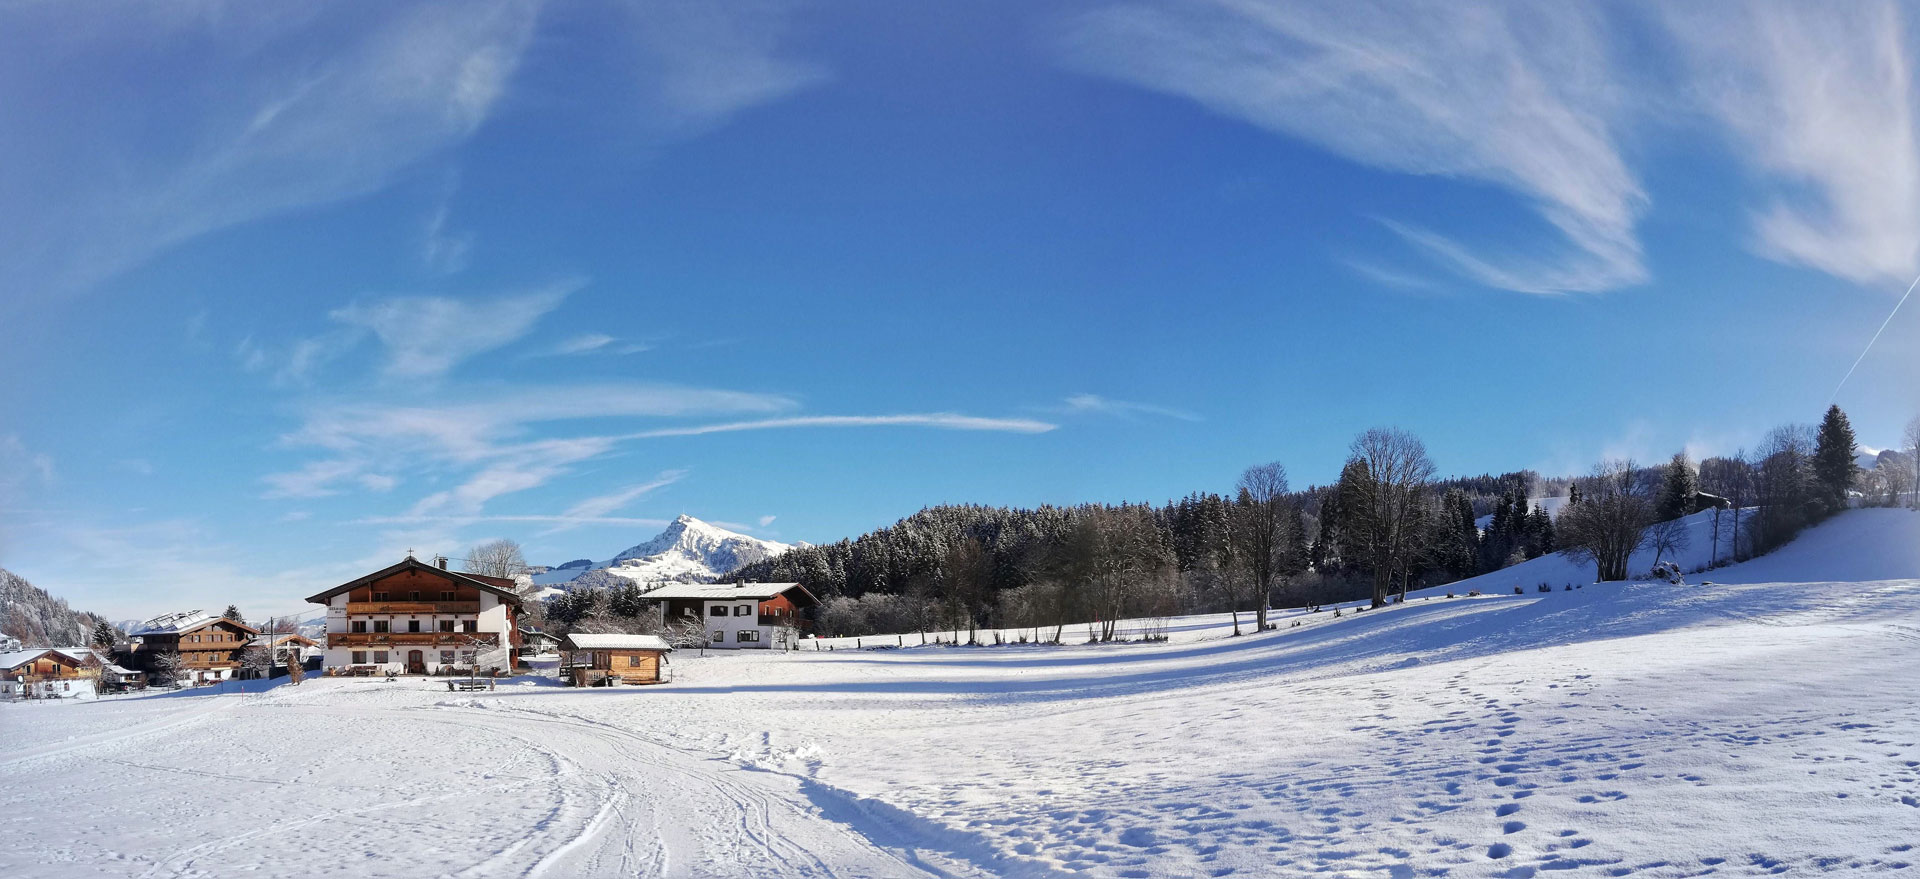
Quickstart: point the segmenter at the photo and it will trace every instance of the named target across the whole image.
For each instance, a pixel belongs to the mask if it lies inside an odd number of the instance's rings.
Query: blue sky
[[[244,3],[0,6],[0,494],[0,563],[81,606],[122,617],[235,602],[254,615],[299,611],[300,597],[397,559],[511,536],[539,563],[611,555],[683,512],[778,540],[829,541],[887,524],[927,504],[1157,500],[1227,487],[1245,465],[1280,459],[1301,485],[1332,480],[1353,433],[1385,423],[1421,434],[1443,472],[1583,471],[1601,456],[1726,453],[1782,422],[1811,420],[1920,268],[1920,146],[1915,145],[1915,25],[1902,8],[1865,3],[1813,10],[1782,4],[1505,4],[1312,2],[543,4],[488,0],[459,4],[348,3],[295,12]],[[1918,308],[1900,313],[1839,394],[1867,445],[1888,445],[1920,407]]]

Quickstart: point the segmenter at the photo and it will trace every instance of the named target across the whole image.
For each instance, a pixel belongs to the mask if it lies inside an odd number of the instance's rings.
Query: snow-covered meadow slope
[[[1171,644],[882,650],[674,657],[675,683],[664,687],[571,691],[528,679],[480,694],[451,694],[426,682],[320,681],[248,695],[179,695],[90,704],[0,705],[0,808],[26,821],[0,850],[0,874],[8,877],[302,875],[357,876],[933,876],[1256,877],[1313,873],[1398,877],[1899,874],[1920,866],[1920,615],[1920,513],[1868,509],[1842,515],[1770,557],[1703,575],[1715,585],[1614,584],[1454,598],[1417,592],[1406,605],[1358,614],[1282,614],[1278,631],[1229,639],[1218,617],[1177,621]]]

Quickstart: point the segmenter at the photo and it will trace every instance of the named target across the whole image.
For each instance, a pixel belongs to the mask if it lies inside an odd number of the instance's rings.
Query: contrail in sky
[[[1829,406],[1835,402],[1840,391],[1860,364],[1897,313],[1914,291],[1915,287],[1920,285],[1920,277],[1916,277],[1868,343],[1859,356],[1836,387],[1829,401]]]

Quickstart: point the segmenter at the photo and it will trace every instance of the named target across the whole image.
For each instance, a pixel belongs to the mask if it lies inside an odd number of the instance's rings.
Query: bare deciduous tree
[[[1596,466],[1591,476],[1584,482],[1579,503],[1569,505],[1560,515],[1556,527],[1563,554],[1578,561],[1593,561],[1597,567],[1597,581],[1626,580],[1631,555],[1643,545],[1654,515],[1653,502],[1636,476],[1634,463],[1629,460],[1609,460]]]
[[[1248,468],[1238,480],[1236,502],[1230,513],[1230,539],[1236,543],[1236,557],[1244,567],[1248,582],[1248,597],[1256,615],[1256,631],[1266,631],[1272,590],[1283,563],[1290,521],[1289,484],[1286,468],[1276,461]],[[1234,608],[1236,635],[1238,630],[1239,601]]]
[[[484,542],[467,551],[465,572],[500,578],[513,579],[526,572],[528,566],[520,546],[514,541],[502,538]]]
[[[1435,469],[1422,443],[1414,434],[1396,428],[1373,428],[1356,437],[1349,450],[1354,498],[1342,497],[1345,524],[1367,556],[1373,579],[1372,607],[1385,607],[1393,577],[1408,566],[1423,505],[1422,499]]]
[[[1909,488],[1909,505],[1920,509],[1920,416],[1915,416],[1906,426],[1904,437],[1911,478]]]

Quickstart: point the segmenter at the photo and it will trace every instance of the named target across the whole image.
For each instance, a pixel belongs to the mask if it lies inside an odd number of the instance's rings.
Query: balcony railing
[[[436,632],[346,633],[327,633],[327,643],[329,647],[380,647],[394,645],[433,646],[461,646],[476,640],[486,645],[497,645],[499,635],[495,633]]]
[[[478,614],[480,610],[479,602],[445,602],[441,601],[401,602],[351,602],[347,604],[346,611],[349,615],[371,614]]]

